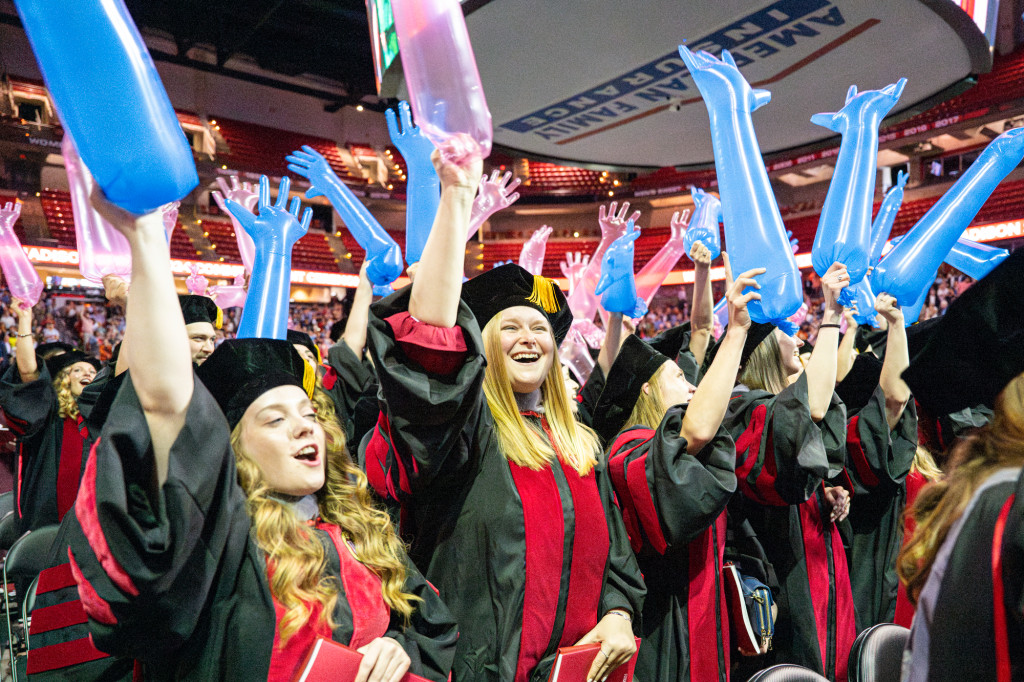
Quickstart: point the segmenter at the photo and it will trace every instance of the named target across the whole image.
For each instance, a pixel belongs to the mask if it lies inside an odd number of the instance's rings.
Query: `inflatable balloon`
[[[596,325],[592,320],[583,320],[577,318],[572,322],[572,327],[578,330],[584,340],[590,348],[598,349],[602,346],[605,338],[605,329]]]
[[[406,214],[406,263],[411,264],[418,262],[430,232],[440,199],[440,181],[430,158],[435,146],[413,123],[408,102],[399,101],[397,118],[393,109],[385,110],[387,125],[392,142],[401,154],[407,165]]]
[[[207,295],[208,279],[203,275],[198,272],[198,265],[194,263],[189,266],[190,270],[190,274],[186,279],[186,287],[189,293],[193,295]]]
[[[229,199],[225,205],[253,239],[256,246],[255,264],[249,286],[246,303],[238,329],[237,338],[261,338],[286,339],[289,306],[292,247],[307,231],[312,218],[312,210],[307,207],[299,220],[300,199],[295,196],[288,205],[290,181],[287,177],[282,178],[276,203],[271,206],[269,180],[265,175],[260,178],[258,207],[259,215],[255,216],[238,203]]]
[[[944,260],[944,262],[976,280],[982,279],[1009,255],[1009,250],[992,247],[969,240],[961,238],[954,245]]]
[[[602,233],[601,240],[583,271],[576,289],[567,300],[575,318],[592,320],[601,310],[595,290],[603,268],[603,256],[612,243],[625,233],[629,223],[634,223],[640,216],[640,211],[634,211],[627,220],[629,203],[625,201],[616,213],[617,203],[613,201],[607,207],[599,206],[599,222]]]
[[[875,295],[872,289],[868,278],[865,278],[856,284],[848,287],[851,291],[851,296],[852,304],[856,306],[857,312],[853,315],[858,325],[867,325],[873,327],[877,327],[877,317],[874,309],[875,301]]]
[[[793,237],[791,229],[786,231],[786,236],[789,241],[790,246],[792,251],[794,255],[798,253],[799,245],[799,239]]]
[[[723,296],[713,307],[713,315],[715,327],[724,330],[728,324],[728,303],[727,298]]]
[[[885,245],[889,238],[893,224],[904,197],[904,187],[909,176],[905,171],[898,171],[896,184],[887,192],[873,223],[871,230],[872,234],[871,249],[869,257],[869,262],[872,267],[878,263]]]
[[[956,182],[881,261],[875,268],[871,276],[873,290],[888,293],[896,298],[901,307],[914,304],[922,289],[974,217],[1002,179],[1018,165],[1024,156],[1024,128],[1016,128],[1003,133],[992,141]]]
[[[924,305],[931,290],[932,284],[935,277],[936,270],[928,280],[922,291],[918,293],[914,301],[911,305],[901,306],[901,309],[904,315],[904,324],[908,327],[918,321]]]
[[[170,242],[173,231],[176,226],[179,213],[180,202],[176,201],[163,205],[158,209],[161,214],[168,243]]]
[[[38,301],[44,287],[38,274],[28,258],[14,230],[14,226],[20,216],[22,206],[20,202],[8,202],[0,211],[0,267],[6,280],[7,287],[13,297],[20,300],[29,307],[34,306]]]
[[[18,0],[15,4],[49,92],[66,132],[75,139],[82,158],[111,202],[135,214],[143,214],[169,202],[181,199],[199,183],[191,150],[151,58],[122,0],[81,0],[69,3],[55,3],[50,0]]]
[[[635,277],[638,296],[649,306],[655,295],[664,282],[668,274],[677,263],[684,253],[688,253],[686,245],[686,239],[689,235],[687,228],[687,222],[690,212],[688,209],[681,212],[675,212],[670,223],[670,236],[665,244],[641,269]]]
[[[589,255],[584,256],[581,252],[567,252],[565,255],[565,260],[559,263],[561,271],[568,281],[568,296],[572,295],[578,285],[583,273],[587,266],[590,259]]]
[[[255,246],[252,239],[238,221],[226,207],[225,200],[231,200],[241,205],[251,213],[255,207],[258,199],[258,193],[254,191],[250,183],[244,182],[240,184],[237,176],[232,175],[230,187],[223,177],[218,177],[217,181],[220,191],[213,190],[210,194],[222,212],[230,217],[233,227],[239,252],[246,272],[251,274],[255,255]]]
[[[785,234],[785,230],[758,145],[750,113],[768,103],[771,97],[769,91],[752,89],[738,69],[728,50],[723,50],[721,60],[706,52],[693,53],[683,45],[678,50],[705,102],[709,115],[716,170],[721,200],[726,243],[734,273],[764,267],[766,272],[755,277],[760,286],[761,300],[749,301],[748,310],[753,321],[782,325],[799,307],[803,299],[801,274]]]
[[[232,285],[223,285],[211,287],[209,291],[209,295],[221,309],[226,309],[236,307],[244,307],[246,298],[246,290],[244,284],[244,275],[239,275],[234,278]]]
[[[541,275],[542,273],[546,251],[547,241],[554,228],[549,226],[545,225],[536,230],[524,244],[522,248],[519,260],[519,265],[534,275]]]
[[[367,275],[370,281],[376,285],[387,285],[397,279],[404,267],[400,248],[344,183],[340,180],[324,157],[310,146],[304,145],[301,151],[296,151],[286,157],[289,170],[309,180],[311,187],[306,193],[307,198],[325,196],[342,218],[348,229],[362,248],[366,251]]]
[[[627,223],[625,234],[615,240],[602,257],[601,274],[594,293],[600,295],[602,308],[609,313],[622,313],[625,317],[636,318],[646,314],[647,306],[643,299],[638,296],[633,272],[634,250],[634,243],[640,235],[640,231],[632,220]]]
[[[450,155],[449,161],[455,161],[464,156],[487,157],[490,153],[493,133],[491,117],[485,98],[469,38],[461,5],[458,0],[392,0],[392,8],[402,59],[403,72],[416,120],[426,136],[440,149],[444,149],[456,138],[462,140],[458,146],[463,147]]]
[[[795,313],[788,318],[792,323],[798,326],[802,325],[806,319],[806,317],[809,309],[806,300]]]
[[[695,241],[701,241],[711,253],[712,261],[719,257],[721,250],[721,244],[719,227],[722,217],[721,201],[715,195],[710,194],[699,188],[691,186],[690,191],[695,207],[693,215],[686,232],[684,244],[684,253],[689,254]]]
[[[589,351],[586,343],[578,329],[573,326],[560,346],[559,353],[561,362],[569,367],[576,377],[581,386],[587,382],[595,366],[595,362]]]
[[[522,181],[518,178],[512,179],[512,172],[506,172],[503,176],[499,170],[494,170],[490,177],[483,175],[471,211],[470,225],[467,232],[467,241],[474,236],[491,215],[510,206],[518,200],[520,196],[515,190]]]
[[[832,264],[838,262],[846,264],[851,286],[861,281],[868,271],[872,240],[871,213],[877,172],[878,130],[881,121],[898,101],[906,83],[905,78],[880,90],[858,91],[855,85],[849,88],[844,106],[839,112],[814,114],[810,121],[842,135],[835,168],[823,206],[812,248],[812,264],[819,276],[823,276]],[[845,306],[851,306],[854,291],[848,286],[840,295],[839,302]]]
[[[76,243],[79,259],[79,270],[84,278],[96,284],[101,284],[104,275],[115,275],[129,282],[131,274],[131,253],[127,239],[103,218],[93,207],[90,199],[95,183],[90,171],[79,156],[71,136],[66,133],[62,143],[62,153],[68,178],[75,225]]]
[[[389,283],[384,285],[373,285],[372,290],[372,296],[380,298],[385,297],[390,295],[394,293],[394,289]]]

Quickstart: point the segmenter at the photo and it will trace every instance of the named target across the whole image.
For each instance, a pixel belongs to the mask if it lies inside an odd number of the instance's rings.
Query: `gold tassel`
[[[214,325],[216,329],[221,329],[223,324],[223,310],[217,307],[217,313]]]
[[[303,382],[303,388],[310,399],[314,396],[313,395],[316,383],[316,370],[310,362],[303,360],[304,367]]]
[[[540,306],[547,313],[554,313],[558,311],[559,307],[554,290],[554,282],[547,278],[535,275],[534,280],[532,294],[526,299],[530,302]]]
[[[318,344],[314,340],[314,347],[316,354],[317,364],[322,366],[323,362],[321,350]]]

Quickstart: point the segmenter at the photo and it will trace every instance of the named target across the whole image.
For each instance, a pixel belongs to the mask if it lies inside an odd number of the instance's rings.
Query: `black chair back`
[[[811,670],[798,665],[790,664],[779,664],[758,672],[749,678],[748,682],[828,682],[827,678]]]
[[[891,623],[883,623],[871,627],[861,632],[852,646],[848,661],[848,682],[898,682],[901,678],[902,657],[910,632],[907,628]]]
[[[9,512],[13,512],[14,508],[14,491],[8,491],[0,494],[0,518]]]
[[[10,511],[0,516],[0,551],[7,551],[21,535],[21,528],[20,523],[14,511]]]

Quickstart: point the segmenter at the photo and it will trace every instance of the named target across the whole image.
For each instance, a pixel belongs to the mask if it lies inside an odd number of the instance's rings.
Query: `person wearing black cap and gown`
[[[124,348],[131,374],[119,391],[100,439],[91,453],[75,509],[78,524],[70,539],[72,570],[88,615],[92,640],[99,649],[134,661],[140,679],[290,680],[318,637],[355,647],[364,655],[359,677],[398,682],[408,669],[437,682],[447,679],[457,633],[455,625],[435,592],[408,561],[386,515],[369,503],[364,475],[350,462],[327,397],[314,392],[314,373],[285,340],[245,339],[225,342],[200,366],[203,382],[195,380],[182,316],[165,314],[174,302],[168,250],[159,213],[136,218],[108,205],[106,214],[130,242],[134,281],[127,314],[131,343]]]
[[[843,486],[835,485],[845,469],[846,412],[835,392],[839,325],[842,309],[836,299],[849,281],[845,267],[837,263],[821,278],[825,301],[823,319],[812,355],[803,369],[797,356],[801,342],[769,324],[752,324],[743,350],[739,380],[725,418],[725,426],[736,442],[738,493],[730,503],[730,525],[739,527],[749,522],[781,584],[777,602],[779,610],[770,658],[779,663],[794,663],[808,667],[832,680],[846,680],[847,655],[855,637],[854,615],[845,550],[835,524],[848,514],[850,482],[843,476]],[[708,354],[712,359],[719,349],[716,345]]]
[[[480,174],[479,158],[460,166],[434,156],[442,186],[442,200],[413,284],[371,306],[370,346],[386,407],[385,420],[366,447],[383,447],[389,484],[402,501],[403,529],[412,529],[411,556],[438,588],[460,624],[461,632],[452,675],[457,682],[527,682],[547,679],[557,648],[585,642],[602,645],[587,677],[601,681],[636,651],[631,620],[640,613],[644,588],[604,471],[598,469],[599,444],[596,434],[573,419],[556,350],[573,320],[564,296],[555,283],[510,263],[462,283],[462,260],[470,210]]]
[[[215,347],[216,331],[222,327],[223,312],[210,297],[190,294],[177,296],[184,319],[186,332],[189,342],[193,365],[199,366],[211,355]]]
[[[720,427],[735,380],[749,322],[745,303],[760,294],[742,292],[763,269],[747,271],[734,284],[726,261],[730,323],[717,356],[695,392],[679,365],[636,336],[628,336],[611,368],[595,414],[595,424],[609,445],[607,455],[610,475],[629,535],[648,589],[642,617],[642,640],[636,670],[637,680],[728,681],[730,670],[729,625],[721,573],[726,539],[726,506],[736,488],[734,440]]]

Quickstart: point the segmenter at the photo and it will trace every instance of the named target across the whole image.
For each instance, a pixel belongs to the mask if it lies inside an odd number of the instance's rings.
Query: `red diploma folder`
[[[548,682],[587,682],[587,673],[602,647],[599,643],[589,644],[559,648]],[[636,652],[631,659],[613,671],[607,678],[607,682],[632,682],[637,657]],[[636,638],[637,653],[641,642],[640,638]]]
[[[355,678],[363,656],[355,650],[336,642],[323,638],[318,638],[294,677],[292,682],[353,682]],[[402,679],[402,682],[431,682],[425,678],[408,672]]]

